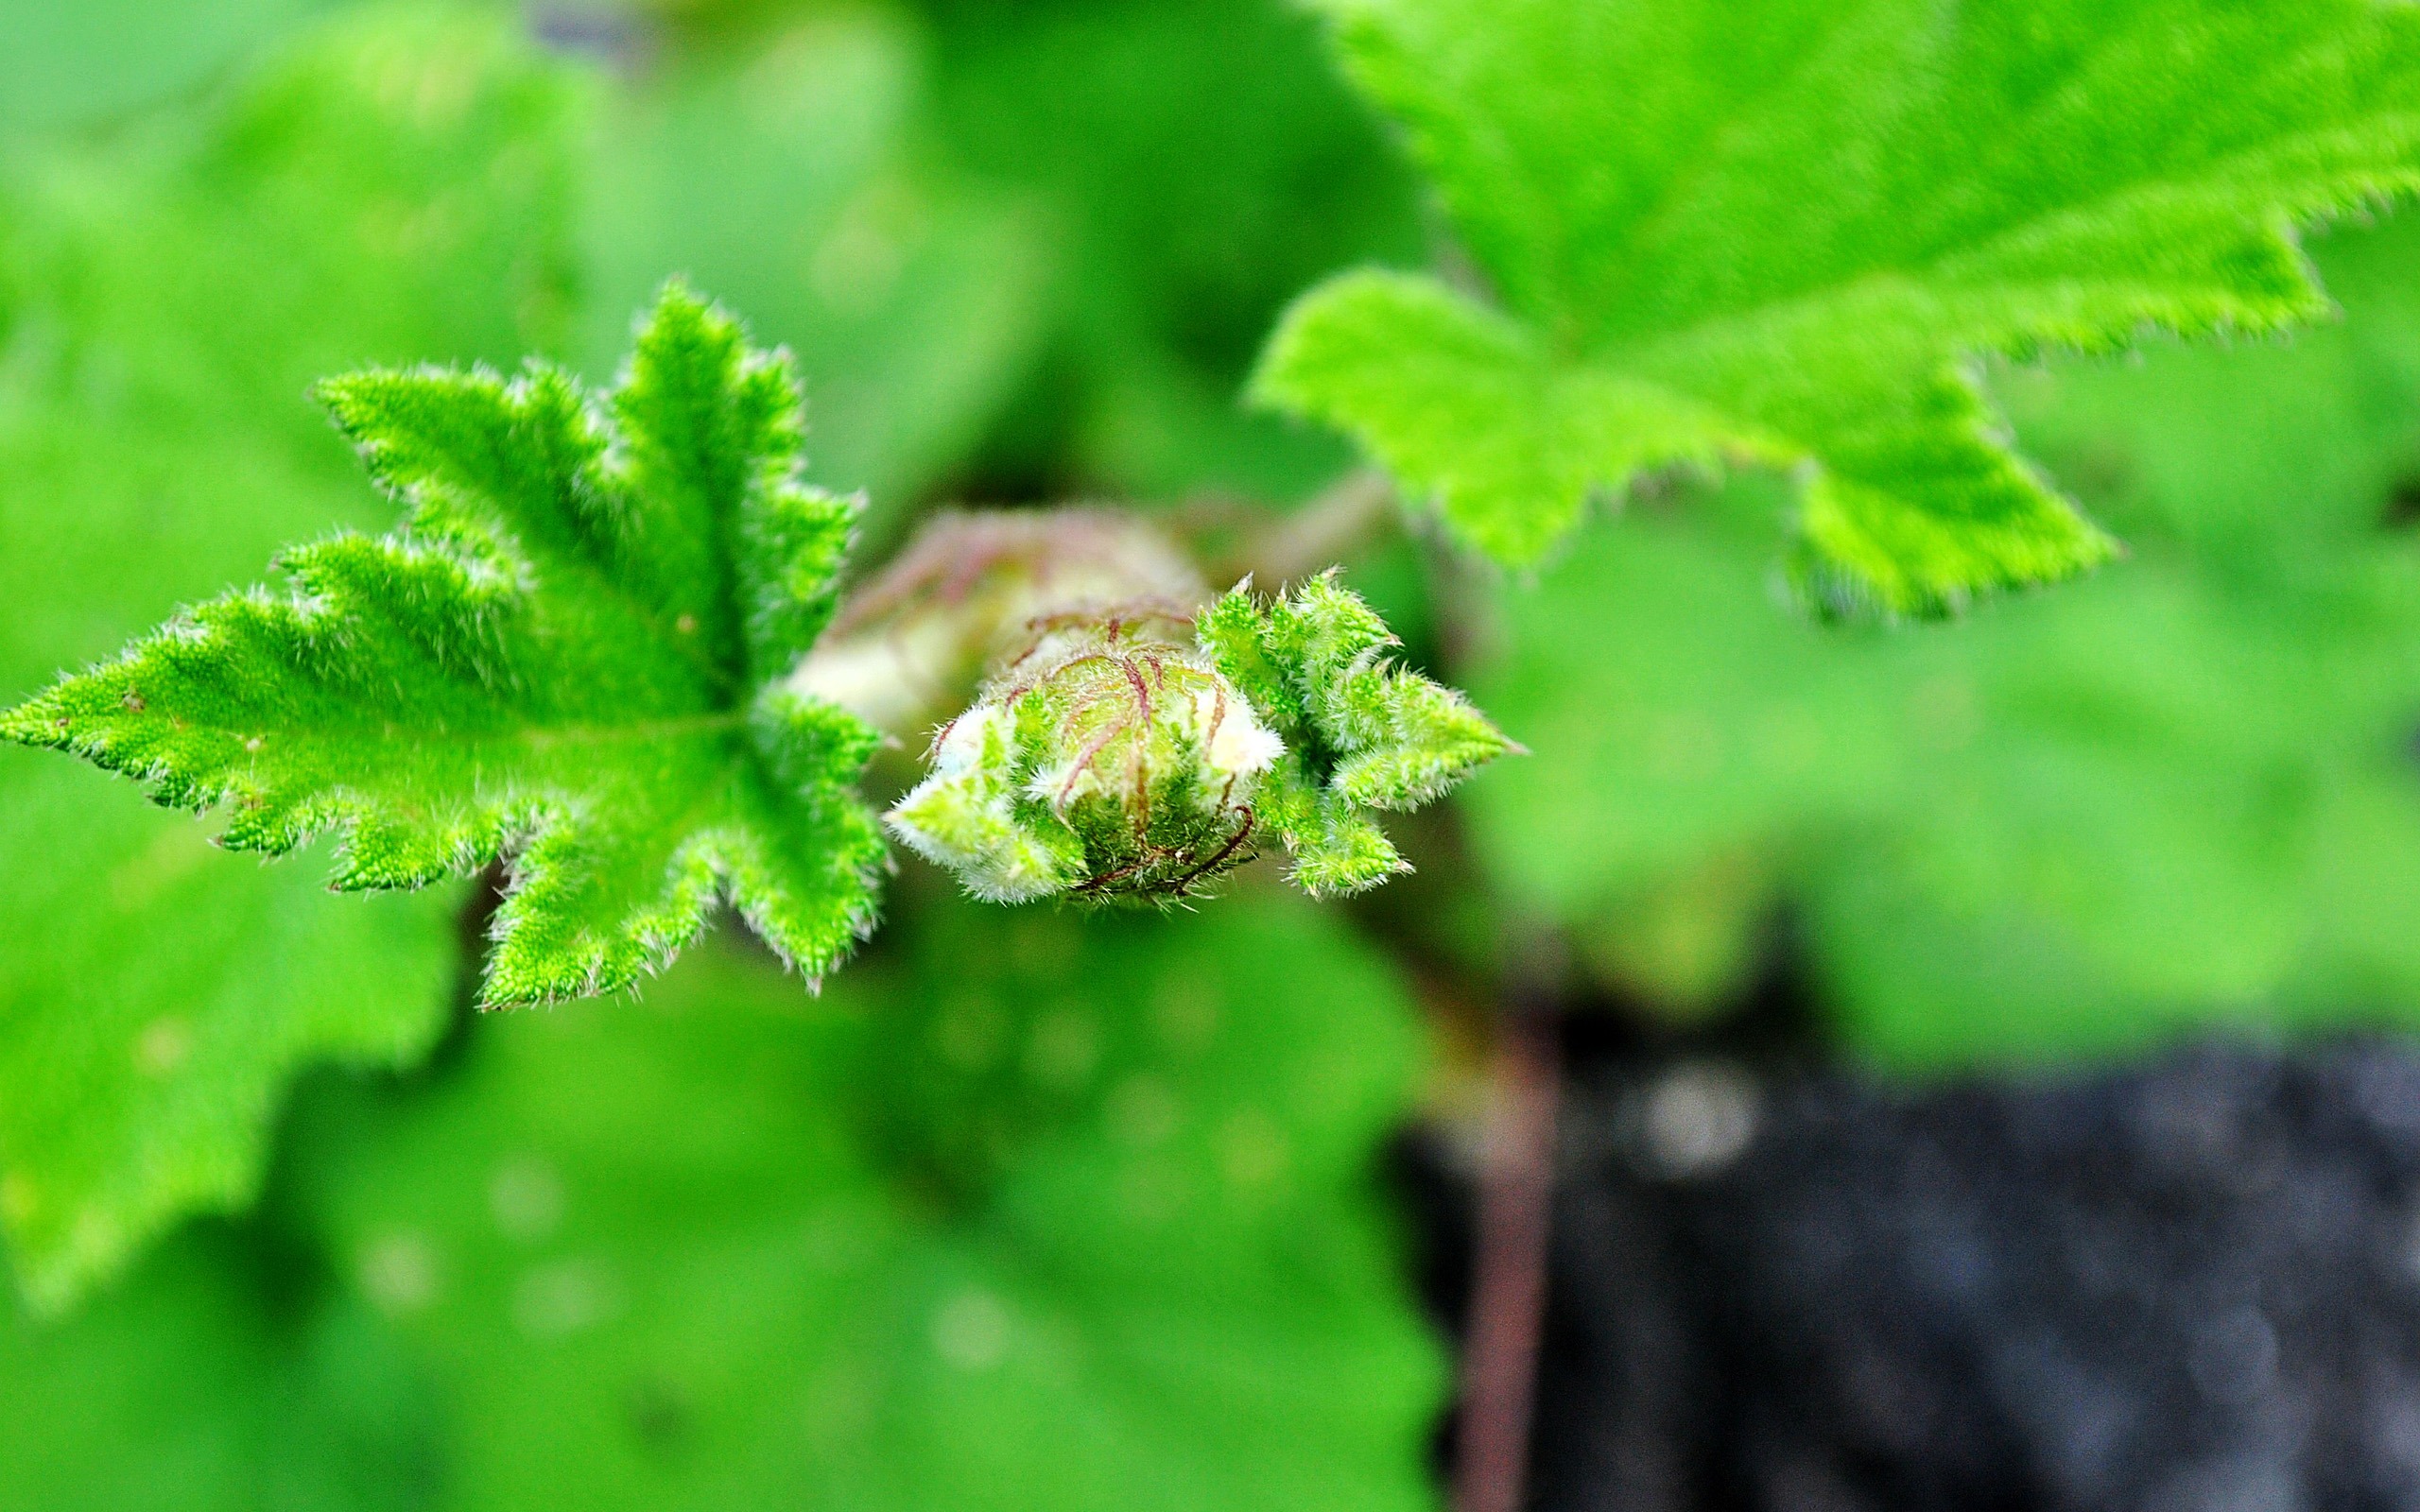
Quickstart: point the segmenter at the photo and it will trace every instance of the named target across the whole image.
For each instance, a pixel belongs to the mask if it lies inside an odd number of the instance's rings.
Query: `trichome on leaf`
[[[1335,20],[1346,65],[1367,94],[1400,121],[1492,300],[1420,273],[1350,271],[1305,296],[1270,338],[1255,386],[1262,401],[1348,431],[1468,542],[1512,564],[1535,562],[1575,525],[1592,491],[1622,495],[1645,471],[1746,464],[1786,469],[1797,483],[1797,579],[1821,607],[1936,613],[1988,591],[2063,578],[2108,558],[2112,541],[2005,445],[1977,386],[1977,361],[2060,349],[2105,352],[2155,329],[2187,336],[2275,332],[2328,312],[2293,232],[2420,187],[2420,12],[2370,0],[2268,0],[2221,8],[2183,0],[2062,5],[1662,0],[1315,0]]]
[[[781,680],[828,621],[856,506],[799,481],[802,409],[787,358],[750,350],[735,320],[675,284],[664,292],[616,387],[595,397],[561,369],[534,362],[511,383],[487,371],[373,371],[328,382],[321,397],[407,518],[387,537],[337,536],[285,553],[286,590],[238,592],[195,609],[106,665],[68,679],[0,720],[0,735],[75,752],[144,781],[163,804],[231,811],[222,844],[276,854],[340,830],[337,889],[415,887],[505,858],[510,869],[482,996],[492,1005],[610,991],[667,961],[726,898],[774,949],[812,977],[829,970],[873,924],[882,841],[852,785],[879,737],[856,717]]]

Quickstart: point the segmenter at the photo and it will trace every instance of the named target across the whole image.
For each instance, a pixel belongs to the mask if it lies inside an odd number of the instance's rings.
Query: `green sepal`
[[[1279,834],[1294,857],[1293,879],[1317,897],[1364,891],[1409,867],[1367,811],[1409,811],[1441,798],[1488,761],[1517,748],[1461,695],[1393,662],[1399,642],[1363,600],[1340,585],[1331,570],[1265,606],[1253,597],[1247,581],[1201,613],[1196,630],[1203,650],[1276,731],[1286,750],[1262,781],[1258,801],[1262,821]]]

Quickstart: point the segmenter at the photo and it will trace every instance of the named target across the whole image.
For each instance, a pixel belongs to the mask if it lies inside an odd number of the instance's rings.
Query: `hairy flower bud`
[[[1063,892],[1092,902],[1166,902],[1183,898],[1252,857],[1258,826],[1253,805],[1260,779],[1283,754],[1282,744],[1190,635],[1190,620],[1165,611],[1046,621],[1034,627],[1034,644],[997,673],[974,707],[943,728],[934,743],[932,774],[890,811],[886,823],[905,844],[956,872],[972,892],[995,902],[1019,902]]]
[[[943,698],[976,691],[977,668],[991,668],[975,702],[934,737],[930,774],[886,816],[891,833],[986,900],[1012,902],[1063,894],[1096,902],[1170,902],[1192,895],[1273,841],[1291,854],[1291,878],[1317,897],[1360,892],[1409,868],[1376,817],[1433,801],[1513,745],[1461,695],[1396,663],[1397,643],[1375,612],[1328,571],[1265,600],[1246,581],[1213,601],[1175,544],[1145,520],[1097,510],[943,516],[872,583],[791,676],[790,684],[897,733]]]

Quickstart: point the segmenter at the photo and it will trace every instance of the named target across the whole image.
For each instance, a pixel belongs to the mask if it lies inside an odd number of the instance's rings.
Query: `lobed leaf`
[[[17,154],[0,179],[0,317],[10,354],[0,391],[0,699],[13,700],[253,570],[276,544],[376,517],[344,450],[302,398],[310,379],[338,364],[442,352],[504,359],[554,338],[567,163],[579,112],[564,74],[493,18],[379,12],[310,33],[214,94],[93,144]],[[28,1300],[46,1313],[75,1300],[184,1214],[251,1202],[286,1081],[298,1067],[327,1058],[390,1066],[419,1057],[441,1032],[456,991],[458,886],[370,902],[329,897],[311,873],[216,860],[193,818],[150,808],[130,786],[30,750],[0,751],[0,1227]]]
[[[1441,1383],[1439,1361],[1390,1261],[1367,1160],[1411,1094],[1420,1048],[1400,982],[1332,918],[1266,892],[1198,915],[1076,917],[950,902],[895,927],[890,954],[807,1005],[764,963],[711,944],[614,1015],[520,1015],[481,1021],[457,1075],[437,1087],[328,1096],[305,1111],[289,1211],[352,1307],[373,1313],[449,1408],[433,1452],[443,1508],[507,1508],[557,1498],[592,1507],[1098,1508],[1426,1507],[1432,1499],[1418,1447]]]
[[[1466,541],[1514,565],[1540,561],[1598,492],[1622,498],[1646,472],[1747,465],[1787,469],[1794,479],[1797,581],[1824,606],[1907,615],[1949,610],[1980,593],[2057,579],[2108,559],[2113,541],[2009,448],[1977,385],[1979,360],[2053,348],[2106,352],[2153,328],[2189,336],[2280,331],[2328,310],[2295,242],[2296,229],[2409,193],[2420,180],[2420,15],[2372,0],[2270,0],[2216,8],[2191,0],[1935,6],[1906,0],[1842,6],[1782,0],[1717,7],[1691,0],[1322,0],[1352,76],[1405,129],[1493,299],[1409,274],[1348,273],[1301,300],[1269,344],[1254,387],[1262,400],[1348,431]]]
[[[1827,631],[1763,612],[1753,565],[1773,489],[1749,480],[1589,542],[1505,602],[1504,654],[1472,677],[1476,693],[1531,739],[1540,754],[1472,792],[1473,838],[1489,869],[1522,906],[1552,914],[1625,989],[1672,1007],[1651,959],[1659,935],[1713,958],[1695,988],[1703,1000],[1735,1001],[1757,967],[1776,910],[1790,911],[1847,1043],[1891,1064],[1934,1068],[2125,1053],[2188,1031],[2408,1024],[2420,1018],[2420,964],[2407,922],[2420,894],[2420,798],[2409,753],[2412,689],[2420,668],[2420,556],[2394,506],[2420,457],[2413,278],[2420,223],[2398,219],[2372,232],[2338,231],[2313,249],[2347,319],[2288,343],[2226,352],[2167,348],[2121,369],[2077,361],[2006,376],[2000,389],[2030,445],[2138,544],[2124,571],[1925,635]]]
[[[645,325],[629,369],[601,410],[567,374],[538,363],[510,384],[486,371],[377,371],[327,384],[322,396],[380,485],[406,507],[406,524],[384,538],[339,536],[287,553],[285,592],[250,591],[203,604],[107,665],[68,680],[0,720],[0,735],[71,751],[143,780],[164,804],[230,810],[222,844],[280,854],[332,828],[343,833],[335,885],[346,889],[414,888],[506,856],[511,866],[483,995],[492,1005],[593,993],[630,984],[693,938],[726,897],[785,958],[820,977],[871,927],[881,839],[850,788],[877,737],[851,717],[778,685],[832,610],[832,581],[856,506],[799,484],[796,384],[783,359],[749,350],[736,322],[674,284]]]

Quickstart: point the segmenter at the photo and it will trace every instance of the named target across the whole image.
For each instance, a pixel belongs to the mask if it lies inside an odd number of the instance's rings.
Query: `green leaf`
[[[1789,905],[1841,1033],[1866,1056],[1906,1067],[2063,1058],[2138,1049],[2193,1027],[2420,1022],[2420,959],[2407,920],[2420,902],[2420,777],[2408,754],[2412,689],[2420,684],[2420,548],[2381,518],[2420,462],[2420,223],[2336,232],[2314,248],[2348,318],[2284,344],[2224,352],[2157,349],[2137,365],[2068,364],[2008,376],[2001,387],[2027,438],[2069,485],[2138,539],[2133,558],[2091,582],[1913,637],[1870,628],[1829,631],[1762,612],[1751,564],[1772,488],[1739,484],[1687,512],[1647,511],[1620,536],[1584,541],[1531,592],[1506,595],[1508,655],[1472,677],[1474,691],[1539,753],[1471,792],[1475,837],[1490,869],[1520,903],[1564,920],[1636,987],[1643,900],[1701,895],[1708,931],[1748,927]],[[1713,863],[1745,868],[1757,885],[1707,890],[1692,881]]]
[[[2173,577],[2164,613],[2078,618],[2026,668],[2033,732],[1985,731],[1997,762],[1952,767],[1956,783],[1907,816],[1892,866],[1821,873],[1813,898],[1825,971],[1848,1032],[1878,1057],[1921,1067],[2126,1051],[2217,1024],[2262,1034],[2420,1023],[2420,954],[2407,921],[2420,905],[2420,774],[2410,758],[2413,688],[2420,687],[2420,556],[2396,510],[2420,463],[2420,226],[2398,220],[2375,232],[2339,232],[2313,248],[2348,319],[2286,345],[2219,353],[2154,352],[2140,369],[2053,370],[2004,386],[2024,436],[2100,509],[2145,536],[2144,564]],[[2060,657],[2131,665],[2116,679],[2056,668]],[[2067,717],[2052,725],[2048,701],[2066,689]]]
[[[1310,907],[1262,893],[1199,915],[1076,917],[954,903],[893,927],[877,956],[813,1001],[785,990],[768,964],[710,945],[634,1002],[598,1012],[483,1019],[458,1071],[427,1090],[323,1103],[302,1120],[293,1208],[359,1298],[389,1316],[452,1408],[441,1463],[448,1507],[701,1507],[1164,1509],[1420,1508],[1433,1504],[1420,1447],[1441,1387],[1440,1359],[1409,1303],[1371,1192],[1373,1152],[1410,1094],[1419,1040],[1400,986],[1378,959]]]
[[[0,57],[0,127],[13,129],[83,126],[131,110],[195,84],[315,9],[328,9],[325,0],[87,0],[76,5],[48,5],[37,0],[18,0],[4,11],[11,43]]]
[[[921,124],[973,180],[1028,207],[1045,277],[1029,300],[1041,328],[1017,396],[977,458],[982,476],[1048,480],[1058,491],[1144,499],[1213,492],[1276,501],[1315,493],[1349,457],[1336,440],[1239,407],[1234,399],[1270,324],[1290,298],[1322,276],[1366,259],[1415,256],[1423,244],[1412,184],[1322,56],[1317,21],[1288,0],[1088,0],[1008,7],[943,0],[916,8],[930,20],[931,86]]]
[[[26,754],[11,752],[0,769],[0,853],[11,874],[0,887],[0,914],[12,938],[0,983],[0,1209],[27,1297],[48,1311],[68,1304],[187,1212],[242,1207],[255,1196],[284,1085],[296,1067],[320,1059],[403,1065],[424,1055],[441,1028],[456,984],[455,890],[420,900],[332,900],[307,869],[269,873],[214,855],[199,827],[59,763],[29,770]]]
[[[600,368],[617,359],[628,334],[626,316],[675,268],[747,315],[758,338],[788,348],[803,369],[809,421],[806,476],[838,490],[865,490],[876,503],[875,533],[970,449],[1030,359],[1041,321],[1044,267],[1030,217],[999,194],[979,192],[909,157],[920,94],[915,38],[897,18],[863,11],[809,15],[737,42],[669,47],[606,94],[582,232],[591,304],[575,353]]]
[[[0,1298],[0,1395],[11,1407],[0,1419],[0,1512],[260,1512],[260,1508],[343,1508],[350,1512],[410,1512],[429,1506],[431,1453],[439,1415],[404,1351],[357,1301],[297,1305],[297,1287],[310,1282],[269,1262],[256,1232],[208,1225],[168,1240],[118,1285],[64,1319],[34,1319]]]
[[[104,655],[177,607],[248,576],[275,545],[378,514],[345,449],[303,397],[315,375],[364,359],[507,358],[547,337],[562,259],[564,153],[576,117],[563,79],[493,23],[423,15],[381,18],[320,33],[199,108],[165,115],[103,148],[22,158],[0,185],[0,699],[28,696],[60,668]],[[441,1030],[455,986],[457,888],[372,902],[328,897],[309,869],[268,869],[212,852],[193,819],[148,807],[130,786],[37,751],[0,750],[0,1215],[26,1294],[45,1310],[64,1305],[185,1212],[238,1207],[257,1190],[268,1128],[292,1070],[323,1057],[384,1065],[418,1057]]]
[[[1934,612],[1993,589],[2053,580],[2107,559],[2110,540],[2007,448],[1978,387],[1977,360],[2046,349],[2112,350],[2154,328],[2191,336],[2278,331],[2328,309],[2295,244],[2294,229],[2411,190],[2420,168],[2420,16],[2373,0],[2267,0],[2218,9],[2186,0],[1937,7],[1907,0],[1851,7],[1778,0],[1719,7],[1697,0],[1323,0],[1356,81],[1405,127],[1493,301],[1428,277],[1351,273],[1306,296],[1270,341],[1255,387],[1262,400],[1347,430],[1471,542],[1512,563],[1534,563],[1575,524],[1590,493],[1626,494],[1645,471],[1746,463],[1791,472],[1801,585],[1829,606]]]
[[[749,350],[736,323],[674,284],[650,318],[606,415],[566,373],[535,362],[512,384],[487,372],[379,370],[328,383],[321,393],[380,484],[407,506],[407,523],[388,537],[337,536],[286,553],[287,592],[245,592],[202,605],[107,665],[62,683],[0,721],[0,734],[74,751],[144,780],[164,804],[230,810],[222,844],[280,854],[332,828],[344,832],[335,885],[350,890],[421,886],[508,855],[512,863],[484,990],[491,1005],[611,991],[659,967],[699,933],[725,896],[785,958],[819,978],[871,927],[882,842],[851,787],[877,736],[853,715],[779,686],[827,618],[855,506],[798,483],[799,402],[786,361]]]
[[[1202,647],[1282,740],[1284,748],[1254,798],[1263,822],[1279,833],[1294,857],[1293,878],[1313,895],[1323,897],[1363,891],[1409,868],[1369,811],[1409,811],[1437,800],[1483,765],[1515,747],[1461,695],[1392,662],[1399,644],[1377,615],[1329,571],[1263,607],[1242,584],[1202,614],[1199,632]]]

